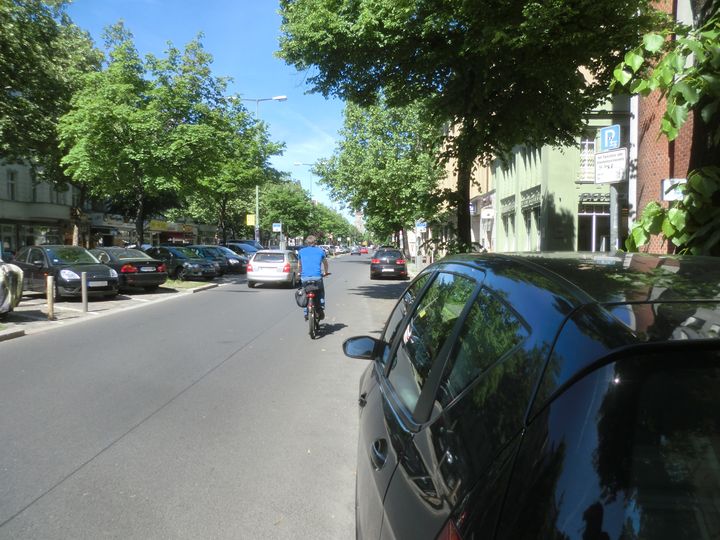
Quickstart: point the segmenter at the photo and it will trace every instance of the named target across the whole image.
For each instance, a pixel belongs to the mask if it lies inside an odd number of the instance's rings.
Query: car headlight
[[[112,268],[110,268],[110,277],[115,278],[119,277],[118,276],[118,274],[116,270]]]
[[[80,276],[75,272],[71,270],[67,269],[63,269],[61,270],[60,271],[60,275],[63,279],[68,280],[76,280],[80,279]]]
[[[240,261],[237,259],[228,259],[229,264],[233,264],[234,265],[240,264]]]
[[[220,267],[219,263],[218,262],[214,262],[213,264],[216,269],[219,269]]]

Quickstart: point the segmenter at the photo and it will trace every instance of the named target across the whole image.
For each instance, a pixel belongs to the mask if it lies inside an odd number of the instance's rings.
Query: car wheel
[[[60,291],[58,286],[56,282],[53,288],[53,299],[55,302],[60,301],[64,298],[63,297],[60,292]]]
[[[248,281],[247,284],[249,288],[254,288],[256,284],[255,283],[254,281]]]
[[[183,281],[187,279],[187,270],[183,267],[178,267],[176,270],[176,278],[181,281]]]

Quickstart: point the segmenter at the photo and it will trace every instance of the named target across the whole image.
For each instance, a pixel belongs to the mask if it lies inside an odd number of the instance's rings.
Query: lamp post
[[[263,101],[286,101],[288,96],[282,95],[266,98],[239,98],[243,101],[251,101],[256,103],[256,120],[260,121],[259,112],[259,103]],[[259,242],[260,238],[259,217],[259,186],[256,185],[255,215],[255,222],[254,233],[255,241]]]

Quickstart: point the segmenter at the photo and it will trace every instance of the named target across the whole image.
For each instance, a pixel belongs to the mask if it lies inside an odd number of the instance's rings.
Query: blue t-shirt
[[[322,262],[326,257],[324,250],[316,246],[308,246],[301,249],[298,253],[302,268],[301,273],[301,280],[305,280],[315,278],[321,278],[323,274],[322,267]]]

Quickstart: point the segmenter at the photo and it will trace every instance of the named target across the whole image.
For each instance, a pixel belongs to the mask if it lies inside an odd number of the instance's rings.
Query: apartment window
[[[578,251],[606,252],[610,251],[610,209],[609,204],[581,204],[579,205],[578,218]]]
[[[8,170],[6,175],[7,183],[6,182],[7,188],[6,195],[9,200],[16,200],[17,192],[17,172],[12,170]]]
[[[584,183],[595,183],[595,137],[591,138],[587,136],[581,140],[580,169],[577,182]]]
[[[531,212],[526,210],[523,214],[525,229],[525,247],[526,251],[533,251],[532,240],[532,225]]]

